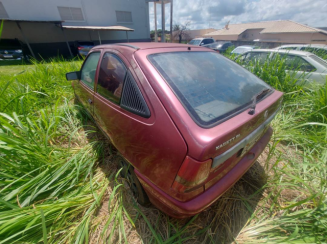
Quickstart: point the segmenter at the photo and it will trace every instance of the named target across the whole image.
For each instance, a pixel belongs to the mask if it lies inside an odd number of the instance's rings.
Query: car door
[[[125,59],[124,60],[117,54],[113,52],[105,52],[101,59],[101,63],[99,67],[99,73],[96,85],[96,91],[94,94],[94,116],[95,120],[104,133],[108,136],[111,141],[121,154],[126,157],[130,153],[134,153],[136,145],[140,146],[140,150],[145,147],[149,148],[151,147],[147,139],[140,142],[140,138],[146,136],[145,132],[149,126],[145,123],[148,123],[150,115],[150,111],[140,90],[138,87]],[[128,148],[131,147],[135,148],[128,152]]]
[[[100,57],[101,52],[99,51],[94,51],[88,55],[82,66],[81,71],[81,79],[79,80],[74,81],[73,85],[74,87],[75,94],[78,99],[81,103],[92,116],[93,112],[93,107],[94,87],[95,81],[97,77],[97,69]]]

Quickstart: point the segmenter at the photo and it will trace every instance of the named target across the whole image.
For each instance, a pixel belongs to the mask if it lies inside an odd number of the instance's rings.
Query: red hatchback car
[[[123,176],[128,178],[133,192],[139,203],[145,205],[150,202],[170,216],[181,218],[197,214],[212,204],[238,180],[251,166],[264,149],[273,133],[269,125],[276,114],[282,102],[282,93],[273,89],[264,82],[239,65],[210,49],[189,45],[161,43],[134,43],[129,44],[100,45],[91,49],[80,71],[66,74],[67,80],[72,80],[76,96],[89,112],[99,127],[110,139],[121,155],[119,162],[123,165]]]

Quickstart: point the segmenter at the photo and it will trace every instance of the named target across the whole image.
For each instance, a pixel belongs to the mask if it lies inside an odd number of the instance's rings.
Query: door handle
[[[91,104],[92,104],[93,101],[90,99],[88,99],[88,103]]]

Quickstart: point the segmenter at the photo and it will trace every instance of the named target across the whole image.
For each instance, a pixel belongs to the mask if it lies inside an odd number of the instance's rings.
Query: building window
[[[1,1],[0,3],[0,19],[8,19],[9,17]]]
[[[127,11],[116,11],[116,14],[117,22],[124,23],[132,23],[132,13]]]
[[[84,18],[83,13],[81,8],[71,7],[58,7],[58,10],[62,20],[67,21],[84,21]]]

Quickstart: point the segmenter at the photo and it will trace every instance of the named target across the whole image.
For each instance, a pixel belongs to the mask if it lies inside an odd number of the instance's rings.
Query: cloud
[[[229,20],[231,24],[263,21],[276,20],[292,20],[297,22],[315,27],[322,27],[327,26],[327,5],[325,0],[295,0],[221,0],[217,1],[195,0],[190,1],[184,0],[175,0],[174,3],[173,23],[185,24],[187,22],[191,22],[190,28],[193,29],[214,28],[219,29],[223,27]],[[166,4],[166,19],[165,24],[167,31],[169,28],[170,8],[170,4]],[[154,30],[154,24],[153,3],[150,3],[150,28]],[[157,9],[158,17],[157,22],[158,26],[161,30],[161,5],[157,5]]]

